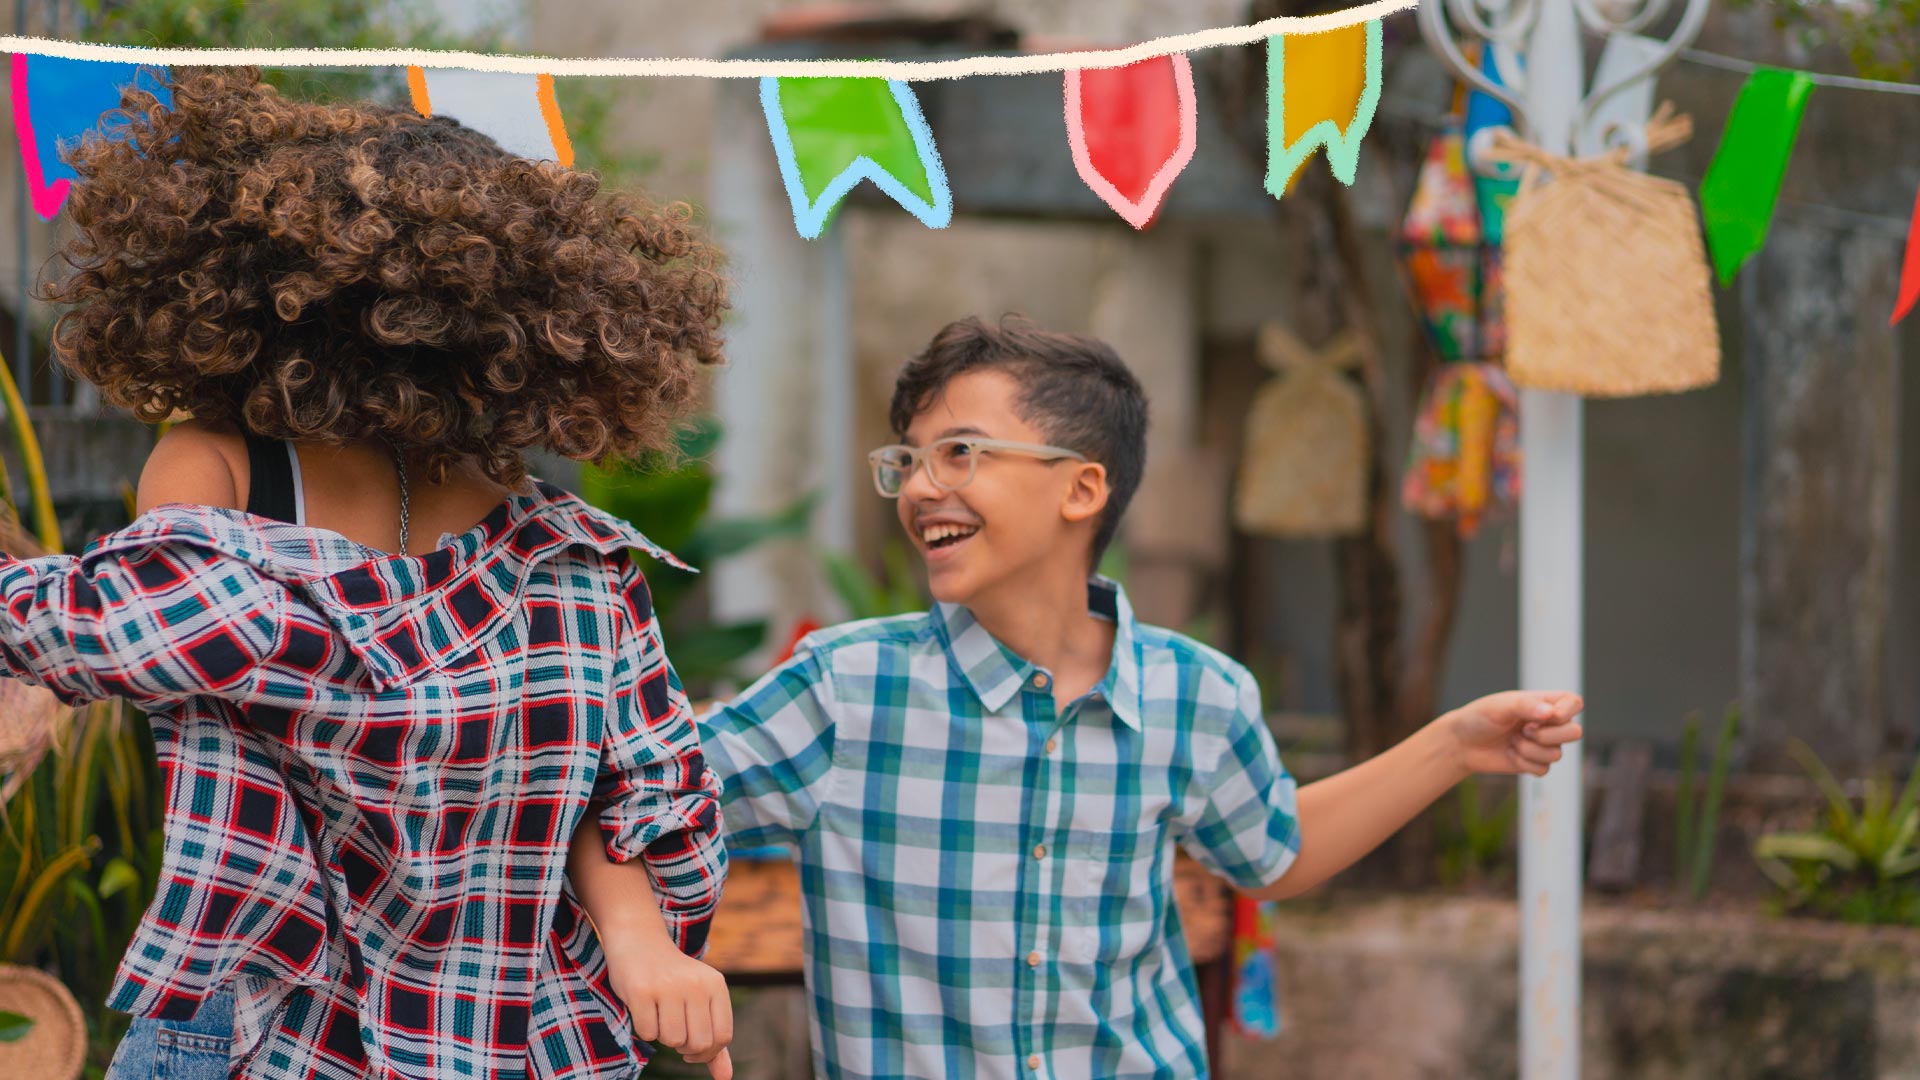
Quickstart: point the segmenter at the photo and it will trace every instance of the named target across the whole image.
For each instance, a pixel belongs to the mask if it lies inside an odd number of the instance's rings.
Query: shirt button
[[[1027,956],[1026,959],[1030,967],[1036,967],[1042,962],[1042,957],[1039,951],[1031,951]]]
[[[1031,1054],[1027,1060],[1027,1064],[1030,1070],[1038,1070],[1042,1061],[1038,1054]]]
[[[1055,737],[1048,740],[1045,745],[1045,753],[1052,754],[1058,749],[1058,739]]]
[[[1044,859],[1046,852],[1046,848],[1044,844],[1036,845],[1032,852],[1035,859]]]
[[[1049,681],[1048,677],[1044,672],[1034,674],[1032,684],[1035,688],[1044,689],[1047,687]]]

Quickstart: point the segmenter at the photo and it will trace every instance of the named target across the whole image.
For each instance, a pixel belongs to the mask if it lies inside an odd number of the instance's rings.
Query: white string
[[[1749,74],[1763,67],[1772,67],[1796,71],[1815,85],[1855,90],[1920,96],[1920,84],[1914,84],[1805,71],[1776,65],[1768,65],[1687,47],[1680,52],[1681,57],[1691,62],[1732,72]]]
[[[1270,18],[1257,23],[1161,37],[1123,48],[1022,55],[981,56],[935,61],[716,59],[680,58],[569,58],[414,49],[159,48],[96,44],[31,37],[0,36],[0,52],[162,65],[365,68],[411,66],[561,76],[628,76],[740,78],[784,77],[867,77],[915,81],[959,78],[977,75],[1017,75],[1119,67],[1157,57],[1261,42],[1272,36],[1310,34],[1354,26],[1418,6],[1419,0],[1374,0],[1356,7],[1315,16]]]

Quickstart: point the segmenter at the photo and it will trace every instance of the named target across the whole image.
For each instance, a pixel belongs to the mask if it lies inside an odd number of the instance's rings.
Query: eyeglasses
[[[869,456],[876,488],[883,497],[898,498],[916,468],[924,466],[933,485],[940,490],[949,491],[966,486],[974,477],[979,456],[984,453],[1012,454],[1050,461],[1066,460],[1087,461],[1084,455],[1064,448],[983,438],[952,437],[937,440],[923,448],[894,445],[875,449]]]

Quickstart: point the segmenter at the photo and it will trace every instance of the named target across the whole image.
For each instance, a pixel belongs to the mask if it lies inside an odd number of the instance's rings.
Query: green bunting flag
[[[1763,247],[1778,195],[1813,83],[1805,73],[1764,67],[1751,74],[1733,106],[1718,149],[1701,183],[1700,200],[1708,243],[1721,285],[1729,285],[1744,263]]]
[[[914,93],[905,82],[870,78],[766,78],[761,81],[761,101],[799,233],[809,239],[820,236],[843,197],[862,179],[870,180],[931,228],[942,228],[950,222],[953,207],[943,165]]]

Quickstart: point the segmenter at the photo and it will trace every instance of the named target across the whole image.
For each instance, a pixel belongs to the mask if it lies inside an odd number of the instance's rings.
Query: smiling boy
[[[1171,885],[1175,844],[1249,896],[1294,897],[1352,864],[1472,772],[1542,774],[1580,732],[1575,694],[1507,692],[1453,710],[1379,757],[1297,791],[1267,731],[1257,686],[1242,665],[1187,637],[1136,621],[1122,587],[1093,573],[1143,475],[1147,405],[1139,383],[1105,343],[1015,323],[966,319],[946,327],[900,374],[889,417],[901,443],[872,454],[874,482],[927,562],[932,611],[829,628],[802,640],[792,659],[702,720],[703,749],[724,782],[725,817],[731,843],[792,842],[800,859],[815,1065],[825,1077],[1198,1077],[1207,1074],[1200,1006]],[[620,889],[621,871],[575,877],[584,890]]]

